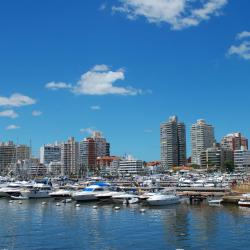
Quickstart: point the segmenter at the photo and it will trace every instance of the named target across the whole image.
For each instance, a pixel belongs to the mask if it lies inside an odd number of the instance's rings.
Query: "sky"
[[[190,154],[190,126],[198,119],[204,119],[215,127],[216,140],[229,133],[239,131],[250,138],[250,118],[249,114],[250,102],[250,0],[85,0],[1,0],[0,5],[0,141],[12,140],[17,143],[32,144],[33,154],[37,155],[39,148],[42,144],[64,141],[72,135],[79,141],[88,136],[95,130],[101,131],[111,144],[111,155],[133,154],[136,158],[148,161],[160,159],[160,123],[166,121],[170,115],[175,115],[186,124],[188,155]]]

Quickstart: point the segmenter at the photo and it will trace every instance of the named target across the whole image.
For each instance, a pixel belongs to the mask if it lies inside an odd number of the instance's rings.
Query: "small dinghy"
[[[11,196],[11,199],[14,200],[25,200],[30,199],[28,197],[20,196]]]

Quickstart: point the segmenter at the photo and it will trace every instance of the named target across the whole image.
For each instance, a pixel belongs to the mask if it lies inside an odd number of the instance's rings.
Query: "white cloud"
[[[109,69],[109,67],[108,66],[104,64],[99,64],[101,65],[95,65],[92,69],[92,71],[108,71]]]
[[[246,31],[244,31],[242,32],[238,34],[237,33],[236,39],[239,40],[250,37],[250,32]]]
[[[8,117],[13,119],[19,116],[18,115],[14,110],[5,110],[0,112],[0,117]]]
[[[92,69],[81,75],[80,80],[74,85],[69,84],[61,82],[58,83],[54,82],[47,83],[44,87],[55,90],[60,89],[65,89],[65,88],[69,89],[72,93],[80,95],[106,95],[110,94],[123,95],[135,95],[145,93],[141,90],[130,87],[115,86],[116,82],[120,80],[125,80],[125,69],[119,69],[113,72],[106,64],[95,65]],[[144,92],[149,94],[149,91]]]
[[[42,112],[37,110],[33,110],[35,111],[32,111],[32,115],[34,116],[38,116],[42,115]]]
[[[74,94],[95,95],[105,95],[109,94],[126,95],[136,95],[141,93],[141,90],[135,89],[131,87],[126,87],[114,86],[114,82],[115,83],[120,80],[124,80],[125,79],[125,75],[124,71],[120,69],[120,70],[115,71],[109,70],[108,66],[104,65],[96,65],[93,69],[83,74],[77,84],[73,89]]]
[[[10,125],[5,128],[7,130],[15,130],[21,128],[18,126],[14,125]]]
[[[196,26],[205,20],[209,20],[213,16],[217,16],[220,14],[220,10],[227,4],[228,0],[119,0],[120,5],[112,7],[113,12],[120,12],[126,14],[127,18],[133,20],[141,16],[145,17],[149,23],[168,23],[172,29],[176,30],[180,30],[187,27]]]
[[[96,130],[92,127],[88,127],[90,128],[84,128],[80,129],[80,133],[87,133],[92,135],[95,131],[96,133]]]
[[[13,94],[9,97],[4,97],[0,96],[0,106],[20,107],[21,106],[31,105],[36,103],[36,100],[24,95],[18,93],[14,93],[16,94]]]
[[[229,51],[228,49],[227,55],[231,56],[232,55],[236,55],[246,60],[250,60],[250,32],[246,31],[240,32],[242,33],[237,34],[235,39],[238,40],[244,40],[238,45],[234,45],[230,46]]]
[[[91,106],[90,109],[95,110],[100,110],[102,108],[98,105],[93,105],[95,106]]]
[[[70,89],[73,87],[71,86],[73,85],[62,82],[55,82],[53,81],[48,83],[44,86],[47,88],[53,90],[66,89]]]
[[[245,41],[243,42],[238,46],[234,46],[234,45],[230,47],[228,51],[228,55],[234,55],[234,54],[239,56],[240,57],[246,60],[250,60],[250,42]]]

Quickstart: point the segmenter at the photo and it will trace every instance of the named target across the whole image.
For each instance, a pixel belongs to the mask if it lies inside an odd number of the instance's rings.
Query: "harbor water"
[[[8,199],[0,199],[0,249],[96,249],[100,250],[133,249],[243,249],[249,249],[250,243],[249,239],[250,231],[250,208],[246,208],[235,206],[209,206],[204,203],[190,205],[188,204],[182,204],[158,208],[142,207],[146,209],[143,214],[140,210],[142,205],[121,206],[120,210],[115,210],[113,205],[104,205],[93,208],[94,203],[81,203],[80,207],[76,207],[74,203],[60,204],[60,206],[56,206],[56,202],[48,199],[46,204],[42,204],[42,200],[23,200],[21,205],[17,200],[10,204]]]

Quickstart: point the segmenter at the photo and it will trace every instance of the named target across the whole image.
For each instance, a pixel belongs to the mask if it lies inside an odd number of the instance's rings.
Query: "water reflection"
[[[157,249],[218,249],[218,245],[222,249],[248,249],[248,236],[250,232],[250,209],[242,207],[232,206],[210,207],[203,203],[191,205],[183,204],[161,208],[154,208],[146,207],[146,213],[140,213],[141,205],[125,206],[121,206],[120,211],[115,211],[112,205],[106,205],[100,206],[96,209],[93,208],[93,203],[84,203],[77,209],[74,203],[64,204],[57,206],[55,202],[50,201],[45,205],[41,205],[42,201],[24,201],[22,205],[15,202],[9,205],[8,200],[0,199],[0,208],[2,212],[0,216],[1,225],[0,230],[0,249],[44,249],[48,248],[53,249],[101,249],[142,249],[146,250]]]

